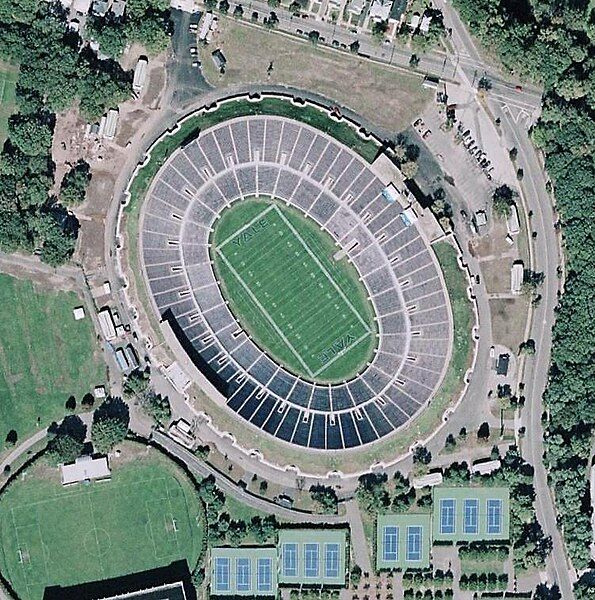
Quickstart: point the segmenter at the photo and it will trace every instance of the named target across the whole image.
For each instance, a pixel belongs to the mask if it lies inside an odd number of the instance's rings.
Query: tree
[[[218,7],[220,12],[224,14],[227,14],[229,10],[230,6],[228,0],[220,0]]]
[[[509,217],[511,213],[511,207],[514,203],[515,194],[509,186],[505,185],[501,185],[493,192],[492,199],[492,207],[495,214],[502,217]]]
[[[117,444],[124,440],[128,432],[129,418],[129,412],[128,407],[121,399],[109,397],[97,408],[94,414],[91,430],[91,438],[96,451],[105,454],[109,453],[113,448]]]
[[[38,115],[13,115],[9,120],[8,126],[10,139],[13,144],[26,155],[31,156],[37,156],[41,154],[47,154],[51,148],[53,135],[53,124],[50,116],[46,113],[42,113]]]
[[[244,10],[241,4],[237,4],[234,8],[233,14],[234,18],[236,18],[241,19],[243,16]]]
[[[350,575],[350,582],[352,587],[358,587],[361,580],[362,574],[362,570],[360,566],[356,564],[351,568]]]
[[[425,446],[419,445],[414,448],[413,455],[413,460],[414,464],[427,465],[431,463],[432,457],[431,453]]]
[[[488,423],[487,422],[483,422],[478,429],[477,436],[479,440],[487,441],[489,439],[490,435],[490,428]]]
[[[66,206],[76,206],[84,202],[86,194],[87,186],[91,178],[90,169],[90,165],[85,161],[81,159],[64,175],[60,189],[60,199]]]
[[[301,9],[301,5],[297,0],[293,0],[290,5],[289,8],[290,14],[291,12],[294,16],[300,13]]]
[[[360,46],[360,42],[357,40],[356,40],[350,44],[349,48],[351,53],[356,54],[360,53],[359,52]]]
[[[140,396],[146,392],[150,384],[150,373],[148,369],[146,370],[134,369],[126,378],[123,384],[123,394],[124,398],[129,399]]]
[[[5,442],[7,446],[15,446],[18,440],[18,436],[17,431],[13,429],[8,432],[8,433],[6,437]]]
[[[483,76],[479,79],[478,84],[478,90],[487,91],[491,90],[492,86],[492,81],[485,76]]]
[[[418,169],[418,166],[416,162],[411,160],[402,163],[400,167],[402,174],[405,179],[413,179],[417,173]]]
[[[157,424],[164,426],[168,424],[171,418],[171,408],[169,400],[167,396],[162,396],[156,393],[152,390],[147,390],[140,398],[140,405],[148,415],[152,417]]]
[[[280,5],[280,0],[267,0],[267,4],[272,8],[278,8]]]
[[[375,21],[372,26],[372,34],[376,39],[380,39],[384,38],[384,36],[388,28],[388,21]]]
[[[516,147],[514,147],[509,150],[509,157],[511,161],[511,162],[515,162],[517,158],[518,154],[518,151]]]
[[[413,68],[417,68],[419,64],[420,60],[418,56],[416,54],[412,54],[409,61],[409,66]]]
[[[96,17],[92,16],[88,18],[86,26],[90,37],[97,41],[103,54],[115,59],[119,58],[124,50],[128,41],[126,27],[121,23],[117,22],[113,16],[113,13],[109,12],[105,17]]]
[[[529,339],[520,344],[519,349],[519,353],[524,354],[529,356],[535,354],[536,348],[535,344],[535,340]]]
[[[311,486],[310,493],[312,499],[319,504],[324,514],[336,514],[337,510],[338,500],[337,494],[333,488],[318,484],[320,485]]]
[[[86,436],[86,426],[78,416],[66,416],[59,425],[54,423],[48,429],[48,435],[49,439],[46,451],[50,463],[55,465],[68,463],[72,462],[81,455],[83,449]]]
[[[369,473],[361,476],[358,481],[358,486],[356,490],[356,497],[361,507],[365,510],[373,514],[381,512],[390,506],[390,498],[386,486],[388,478],[386,474]]]
[[[309,32],[308,37],[311,42],[313,45],[317,45],[318,42],[320,37],[320,33],[316,30],[313,30]]]
[[[67,400],[65,404],[65,409],[70,412],[74,412],[76,409],[76,400],[74,396],[70,396]]]
[[[456,440],[452,433],[449,433],[446,438],[444,448],[448,451],[452,451],[456,446]]]

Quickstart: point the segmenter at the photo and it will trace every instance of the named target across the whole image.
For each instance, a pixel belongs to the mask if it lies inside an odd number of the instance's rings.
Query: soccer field
[[[133,463],[115,468],[110,481],[64,488],[57,481],[48,481],[32,474],[24,481],[18,482],[0,497],[0,534],[2,571],[22,600],[41,600],[45,587],[57,585],[64,586],[110,578],[167,565],[176,560],[186,559],[192,570],[201,551],[203,531],[198,521],[200,506],[194,496],[190,482],[177,469],[159,460],[138,459]]]
[[[294,373],[311,380],[328,382],[349,379],[358,373],[372,357],[377,333],[372,306],[355,268],[345,258],[335,259],[339,249],[328,234],[322,231],[314,221],[279,203],[260,199],[239,201],[225,212],[216,226],[211,250],[216,272],[233,312],[258,345]]]
[[[0,274],[0,305],[3,309],[0,325],[0,436],[3,441],[10,430],[16,430],[19,440],[24,440],[39,424],[46,426],[53,420],[59,420],[66,414],[65,403],[71,395],[75,397],[78,407],[84,395],[93,391],[94,386],[105,382],[106,373],[90,317],[75,322],[72,312],[73,308],[82,304],[76,293],[43,291],[29,282]]]

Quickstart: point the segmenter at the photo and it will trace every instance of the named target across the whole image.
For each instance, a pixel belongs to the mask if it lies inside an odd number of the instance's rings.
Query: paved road
[[[518,163],[525,173],[521,187],[526,208],[534,214],[530,225],[537,235],[533,242],[533,270],[545,273],[545,282],[540,291],[542,298],[533,315],[530,335],[536,342],[537,352],[534,358],[528,361],[525,373],[525,393],[526,401],[522,421],[526,429],[525,442],[522,446],[523,457],[535,468],[536,510],[537,516],[546,534],[552,536],[553,550],[548,561],[548,575],[559,585],[564,600],[573,598],[572,580],[575,574],[569,570],[564,544],[556,523],[556,513],[554,501],[547,480],[547,474],[543,461],[542,395],[547,384],[550,359],[551,331],[560,283],[557,276],[557,268],[560,263],[558,236],[553,226],[555,219],[553,206],[545,186],[546,176],[541,167],[537,153],[529,137],[528,131],[513,118],[509,106],[500,102],[501,89],[492,89],[488,95],[488,102],[494,115],[501,120],[501,131],[507,147],[516,147],[518,151]],[[458,52],[474,59],[479,57],[478,51],[455,11],[445,2],[443,8],[446,21],[453,30],[452,41]],[[461,67],[461,78],[470,86],[468,67]]]
[[[450,43],[455,49],[455,61],[452,65],[448,53],[438,50],[419,55],[418,71],[446,79],[457,79],[457,68],[462,68],[478,79],[483,75],[487,76],[492,84],[491,94],[494,99],[532,114],[539,110],[541,103],[541,89],[535,86],[523,84],[519,90],[520,82],[511,80],[486,63],[472,44],[463,24],[460,20],[449,24],[453,31]],[[360,44],[359,53],[378,61],[397,66],[408,68],[412,52],[398,45],[378,43],[369,32],[361,31],[356,33],[332,23],[310,18],[304,19],[293,15],[284,7],[274,9],[279,19],[278,29],[305,37],[313,30],[318,31],[325,45],[331,45],[333,41],[348,46],[358,39]],[[264,0],[253,0],[247,4],[246,15],[256,10],[261,18],[267,16],[272,10]]]
[[[237,485],[209,465],[199,459],[193,454],[162,433],[155,431],[152,436],[152,441],[172,455],[185,463],[191,472],[201,477],[214,476],[218,485],[224,493],[231,495],[240,502],[256,510],[269,514],[273,514],[283,520],[295,522],[305,522],[327,524],[345,523],[347,519],[339,515],[327,515],[307,513],[284,507],[258,496],[253,495]]]
[[[555,219],[554,211],[545,187],[545,179],[535,150],[526,132],[515,124],[507,113],[501,113],[502,123],[519,151],[518,161],[525,174],[522,187],[528,208],[533,211],[532,226],[537,235],[535,242],[535,259],[534,270],[545,274],[545,281],[540,290],[542,300],[535,310],[530,336],[536,341],[537,354],[527,364],[525,375],[525,391],[526,401],[522,422],[526,429],[525,442],[522,447],[523,456],[535,467],[536,504],[538,517],[546,534],[552,537],[553,551],[548,562],[549,571],[560,588],[564,599],[573,599],[572,582],[575,578],[574,571],[569,571],[565,548],[561,534],[557,527],[555,504],[547,479],[547,474],[543,460],[543,430],[541,419],[543,409],[542,396],[548,381],[552,335],[551,330],[560,282],[557,276],[557,268],[560,263],[557,235],[553,226]]]

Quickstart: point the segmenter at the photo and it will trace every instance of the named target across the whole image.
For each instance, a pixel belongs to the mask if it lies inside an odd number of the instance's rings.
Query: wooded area
[[[65,262],[73,254],[79,223],[50,192],[54,184],[55,167],[51,153],[56,113],[78,104],[82,115],[90,121],[96,120],[108,110],[130,97],[132,74],[125,72],[115,60],[101,60],[79,34],[68,27],[68,16],[61,4],[35,0],[0,0],[0,58],[19,66],[19,76],[16,89],[17,113],[9,119],[8,138],[0,154],[0,249],[7,252],[37,252],[45,262],[55,266]],[[146,42],[150,50],[161,50],[168,40],[169,12],[162,7],[164,0],[131,0],[126,4],[131,16],[127,19],[127,42]],[[69,174],[61,191],[61,200],[70,205],[84,200],[84,188],[90,175],[80,169]]]
[[[453,0],[463,18],[483,43],[497,52],[506,66],[520,75],[543,83],[545,87],[542,117],[532,132],[534,143],[546,153],[546,169],[551,179],[563,230],[567,260],[567,275],[564,293],[557,308],[549,386],[544,397],[547,409],[544,424],[550,482],[555,491],[558,515],[571,559],[578,570],[586,567],[589,561],[591,499],[587,479],[588,462],[595,423],[595,330],[592,325],[592,308],[595,298],[595,260],[593,215],[595,211],[595,166],[593,152],[595,137],[595,70],[593,11],[587,0],[528,0],[516,2],[484,0]]]

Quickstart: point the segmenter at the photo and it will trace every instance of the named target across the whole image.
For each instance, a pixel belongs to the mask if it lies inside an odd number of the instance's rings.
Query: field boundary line
[[[97,557],[102,575],[105,580],[105,571],[101,555],[101,551],[100,549],[96,523],[93,508],[93,503],[91,499],[91,494],[88,494],[87,499],[89,504],[90,512],[91,517],[93,525],[93,530],[95,537],[97,549]],[[111,545],[111,537],[110,539],[110,547]]]
[[[337,360],[343,356],[349,351],[360,343],[365,339],[371,335],[371,332],[367,331],[365,333],[348,346],[344,348],[333,357],[330,361],[326,363],[318,370],[314,374],[315,377],[325,370]]]
[[[248,286],[230,263],[221,250],[218,247],[216,251],[244,289],[258,308],[273,327],[279,336],[306,370],[312,378],[314,375],[308,365],[304,361],[300,354],[298,353],[272,318],[264,308]]]
[[[302,245],[308,254],[315,262],[319,268],[324,274],[343,300],[345,302],[364,328],[368,334],[372,333],[364,319],[355,308],[343,291],[334,280],[322,264],[318,258],[309,247],[298,232],[283,214],[275,204],[274,208],[280,217]]]
[[[249,228],[254,223],[260,219],[265,215],[272,210],[277,207],[274,205],[270,205],[261,212],[247,223],[238,229],[232,234],[225,239],[224,241],[217,245],[217,250],[221,249],[225,245],[229,243],[232,239],[240,233]]]

